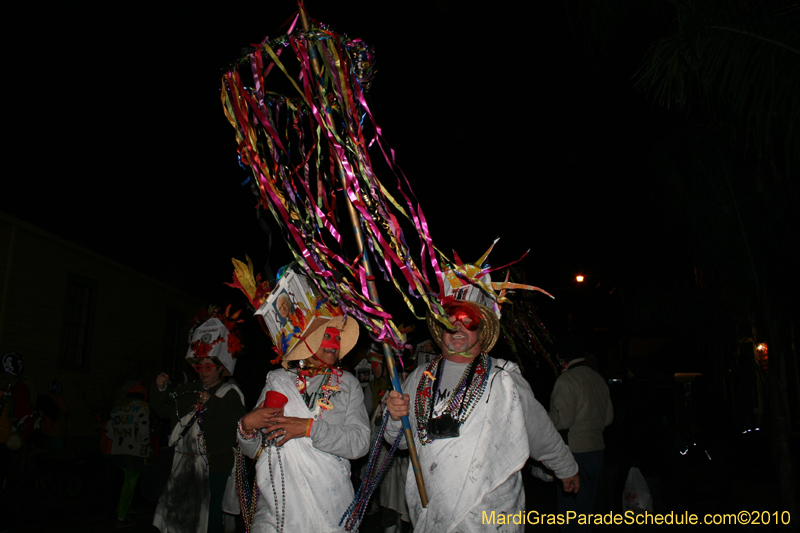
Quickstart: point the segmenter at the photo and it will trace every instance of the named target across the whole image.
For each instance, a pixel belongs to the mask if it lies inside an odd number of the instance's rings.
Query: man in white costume
[[[529,456],[543,462],[562,480],[565,492],[578,492],[578,466],[515,363],[488,356],[499,335],[499,306],[488,275],[469,265],[458,278],[450,276],[455,286],[447,288],[442,302],[450,327],[443,325],[429,313],[427,326],[443,353],[426,366],[420,365],[404,384],[404,396],[392,390],[388,404],[391,420],[387,426],[385,437],[391,443],[402,428],[401,416],[409,416],[429,501],[426,508],[422,507],[413,472],[409,467],[406,485],[406,496],[415,533],[433,533],[493,531],[522,532],[525,524],[487,524],[483,517],[525,511],[524,493],[520,471]],[[465,280],[464,272],[473,274],[471,283]],[[410,395],[415,399],[411,408]]]
[[[281,532],[303,532],[326,533],[345,531],[338,525],[354,495],[350,474],[350,461],[366,454],[370,444],[370,429],[360,384],[353,375],[338,368],[338,362],[355,344],[358,337],[358,324],[353,318],[340,316],[332,319],[317,317],[314,322],[318,327],[310,332],[306,330],[301,340],[283,358],[284,368],[270,372],[256,408],[241,419],[237,439],[243,453],[256,460],[257,482],[260,493],[252,520],[251,533]],[[264,401],[271,390],[284,394],[287,402],[283,408],[265,406]]]

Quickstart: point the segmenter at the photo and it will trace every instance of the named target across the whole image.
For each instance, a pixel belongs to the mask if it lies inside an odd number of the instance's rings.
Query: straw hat
[[[305,335],[283,358],[282,365],[287,368],[289,361],[302,360],[312,357],[319,350],[326,328],[337,328],[340,332],[341,336],[339,356],[339,361],[355,346],[359,335],[359,326],[355,319],[349,316],[339,316],[334,318],[316,317],[306,330]]]
[[[443,271],[440,281],[441,291],[439,296],[446,315],[449,305],[462,304],[474,309],[481,316],[481,327],[480,334],[481,350],[488,353],[494,346],[499,336],[500,328],[501,306],[508,299],[504,296],[508,290],[518,289],[538,291],[553,297],[538,287],[509,282],[508,275],[503,282],[492,282],[490,272],[499,269],[490,267],[486,261],[497,240],[496,238],[487,251],[473,264],[465,263],[454,253],[455,262],[449,270]],[[427,323],[433,339],[441,348],[444,329],[448,327],[445,316],[436,316],[428,310]]]
[[[488,353],[494,347],[499,336],[500,328],[499,319],[493,310],[484,305],[468,300],[452,300],[449,303],[444,305],[446,313],[449,305],[457,304],[467,306],[475,310],[481,316],[480,339],[481,351]],[[426,318],[429,330],[433,339],[441,349],[442,341],[445,326],[428,311]]]

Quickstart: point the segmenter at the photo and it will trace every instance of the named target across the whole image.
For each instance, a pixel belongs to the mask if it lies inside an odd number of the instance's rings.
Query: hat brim
[[[351,317],[340,316],[329,319],[317,316],[309,327],[304,338],[300,338],[293,348],[284,356],[282,363],[285,368],[290,361],[303,360],[311,357],[318,351],[327,328],[337,328],[341,333],[339,360],[352,350],[359,338],[359,327],[357,321]]]
[[[481,351],[487,353],[493,349],[499,336],[499,321],[493,310],[486,306],[474,302],[463,300],[458,300],[457,303],[461,305],[466,305],[470,307],[480,314],[482,327],[480,335]],[[442,348],[442,340],[445,327],[428,311],[426,318],[429,330],[433,339],[440,348]]]

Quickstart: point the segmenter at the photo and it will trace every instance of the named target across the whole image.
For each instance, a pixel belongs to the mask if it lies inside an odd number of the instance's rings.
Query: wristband
[[[254,439],[257,435],[257,431],[255,430],[248,432],[243,429],[243,419],[239,419],[237,424],[238,432],[242,439],[247,440]]]
[[[305,437],[310,437],[311,433],[311,431],[314,419],[313,418],[309,418],[306,432]]]

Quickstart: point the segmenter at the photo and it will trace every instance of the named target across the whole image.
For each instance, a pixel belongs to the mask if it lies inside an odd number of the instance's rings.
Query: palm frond
[[[636,75],[636,87],[650,92],[657,104],[672,108],[690,110],[695,103],[700,104],[710,119],[718,123],[727,123],[734,138],[743,140],[760,158],[766,158],[781,166],[787,175],[800,164],[800,139],[797,129],[800,117],[800,51],[800,5],[768,6],[759,2],[712,2],[681,2],[676,4],[680,28],[677,33],[653,44],[649,51],[644,65]]]

